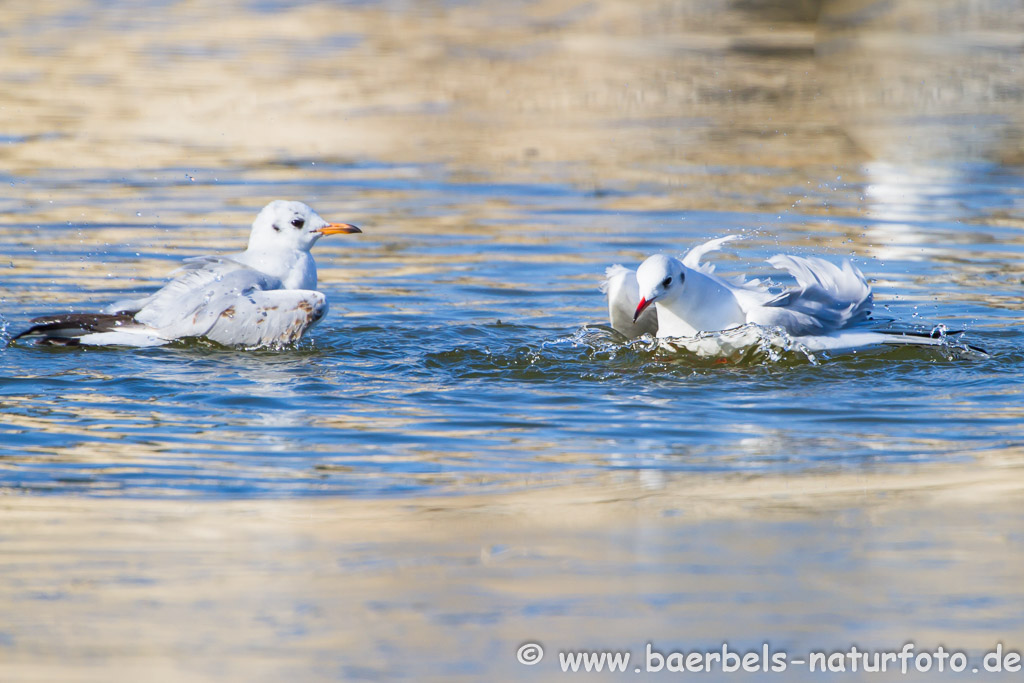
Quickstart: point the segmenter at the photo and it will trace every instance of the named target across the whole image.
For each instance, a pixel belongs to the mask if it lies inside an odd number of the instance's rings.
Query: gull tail
[[[114,314],[92,313],[86,314],[70,313],[39,317],[31,320],[31,327],[13,336],[10,343],[26,337],[38,337],[38,344],[63,346],[98,345],[153,346],[169,342],[153,333],[152,329],[138,323],[132,313],[120,313]]]

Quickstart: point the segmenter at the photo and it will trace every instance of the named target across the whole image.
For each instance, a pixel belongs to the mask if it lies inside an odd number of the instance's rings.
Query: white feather
[[[247,250],[227,256],[205,256],[187,259],[170,282],[150,296],[119,301],[106,308],[103,315],[70,314],[35,319],[36,326],[19,336],[38,333],[51,340],[77,339],[79,343],[94,345],[106,344],[150,346],[178,339],[203,337],[223,344],[250,347],[286,345],[297,340],[326,314],[328,308],[325,296],[316,290],[316,267],[309,250],[323,234],[360,231],[348,224],[328,224],[307,205],[297,202],[274,201],[267,205],[254,220]]]
[[[941,341],[915,336],[902,336],[866,329],[863,325],[869,318],[873,293],[862,272],[846,259],[838,265],[818,257],[776,255],[767,260],[771,265],[792,275],[797,285],[780,292],[770,290],[762,281],[743,277],[725,278],[716,274],[714,266],[700,260],[738,237],[728,236],[706,242],[692,249],[681,260],[662,255],[651,256],[634,272],[620,266],[609,267],[603,291],[608,295],[609,316],[612,327],[631,338],[650,330],[632,324],[632,315],[641,299],[652,303],[657,312],[655,335],[663,339],[684,338],[697,353],[712,355],[763,339],[764,329],[775,329],[812,351],[846,349],[879,344],[934,345]],[[723,341],[704,334],[731,331]]]
[[[685,254],[681,260],[684,265],[691,269],[708,274],[713,274],[715,270],[714,264],[702,264],[701,259],[707,254],[721,249],[723,245],[735,240],[743,238],[739,235],[726,235],[726,236],[710,240],[700,245],[693,247]]]
[[[845,259],[840,267],[821,258],[786,255],[776,255],[767,260],[771,265],[789,272],[797,281],[798,288],[788,290],[762,305],[749,307],[747,318],[749,322],[767,326],[779,326],[796,335],[825,334],[865,321],[870,313],[873,299],[870,287],[860,270]]]
[[[91,346],[120,346],[143,347],[159,346],[167,344],[171,341],[154,335],[143,329],[124,329],[119,331],[90,333],[78,337],[79,343]]]
[[[655,309],[651,307],[644,311],[634,323],[633,317],[640,300],[639,291],[635,272],[620,265],[614,265],[606,268],[606,279],[601,286],[601,291],[606,294],[608,306],[610,324],[615,330],[628,337],[633,338],[648,334],[656,334],[658,327],[657,314]]]

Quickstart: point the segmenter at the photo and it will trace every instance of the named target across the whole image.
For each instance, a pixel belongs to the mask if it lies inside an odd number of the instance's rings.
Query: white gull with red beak
[[[326,297],[316,289],[318,271],[309,249],[324,235],[362,232],[351,224],[327,222],[303,202],[274,200],[261,210],[254,221],[246,251],[227,255],[190,258],[172,280],[150,296],[116,302],[99,313],[76,313],[47,316],[34,319],[31,327],[12,338],[39,337],[41,344],[154,346],[185,338],[204,338],[226,345],[252,348],[282,346],[295,342],[328,312]]]
[[[739,236],[726,236],[695,247],[681,259],[659,254],[648,257],[635,272],[618,265],[608,268],[602,289],[607,294],[610,324],[617,331],[631,339],[648,333],[662,339],[692,339],[692,343],[671,344],[704,355],[724,355],[764,339],[763,331],[781,332],[810,351],[844,350],[879,344],[941,345],[941,338],[925,334],[874,329],[868,325],[872,304],[872,291],[861,271],[846,259],[839,266],[822,258],[776,255],[767,260],[773,266],[792,274],[797,286],[779,291],[756,279],[721,277],[715,273],[715,266],[701,262],[702,257]],[[737,332],[715,337],[706,333]]]

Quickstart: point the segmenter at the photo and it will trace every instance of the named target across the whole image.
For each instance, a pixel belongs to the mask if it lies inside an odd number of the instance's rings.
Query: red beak
[[[652,302],[645,299],[642,297],[637,307],[633,318],[633,322],[635,323],[644,310],[649,306]]]

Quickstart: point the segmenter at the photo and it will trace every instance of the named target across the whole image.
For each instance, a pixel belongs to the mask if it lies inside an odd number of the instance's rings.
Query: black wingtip
[[[7,345],[23,338],[36,335],[42,335],[37,343],[46,345],[79,346],[78,336],[91,333],[111,331],[135,322],[133,313],[104,314],[100,313],[70,313],[38,317],[31,320],[32,326],[12,336]]]

